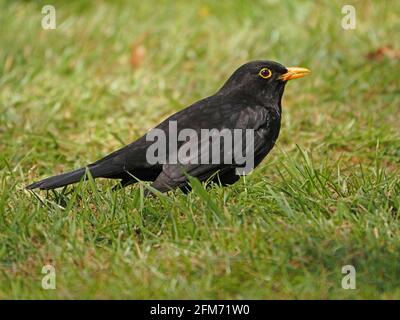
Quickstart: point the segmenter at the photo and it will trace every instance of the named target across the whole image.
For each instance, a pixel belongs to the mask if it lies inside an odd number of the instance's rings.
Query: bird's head
[[[231,95],[237,98],[237,97],[241,95],[246,98],[252,96],[259,102],[269,104],[280,103],[281,98],[287,81],[294,79],[303,77],[310,73],[309,69],[297,67],[286,67],[276,62],[265,60],[258,60],[256,61],[248,62],[237,69],[226,82],[221,89],[219,93],[226,95]]]

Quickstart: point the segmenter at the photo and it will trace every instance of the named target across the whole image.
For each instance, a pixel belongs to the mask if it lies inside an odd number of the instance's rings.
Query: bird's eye
[[[260,76],[265,79],[270,78],[272,75],[272,73],[270,69],[266,68],[262,68],[259,72],[259,76]]]

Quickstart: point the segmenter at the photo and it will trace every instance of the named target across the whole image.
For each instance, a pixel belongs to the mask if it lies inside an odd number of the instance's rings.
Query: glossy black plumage
[[[201,129],[255,129],[254,152],[255,166],[259,164],[272,148],[279,134],[281,119],[281,101],[286,81],[281,79],[282,75],[287,74],[289,70],[279,63],[268,61],[252,61],[237,69],[218,92],[213,95],[199,101],[171,116],[156,127],[163,130],[169,134],[169,121],[175,120],[179,129],[190,128],[199,133]],[[169,163],[151,165],[146,159],[146,150],[154,142],[146,141],[147,137],[143,136],[134,142],[87,166],[93,178],[103,178],[120,179],[122,186],[130,185],[138,180],[153,181],[152,186],[162,192],[179,187],[183,189],[188,186],[187,174],[198,178],[202,181],[212,178],[217,179],[224,185],[233,183],[240,178],[235,173],[236,164],[202,164],[182,165]],[[71,172],[48,178],[32,184],[26,188],[30,189],[52,189],[75,183],[81,180],[85,173],[86,167]],[[272,74],[270,78],[265,79],[259,75],[261,68],[268,68]],[[183,144],[179,143],[178,148]]]

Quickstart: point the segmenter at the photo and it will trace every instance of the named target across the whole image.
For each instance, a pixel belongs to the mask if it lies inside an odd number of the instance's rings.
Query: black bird
[[[199,140],[193,140],[175,141],[175,151],[171,145],[172,134],[170,124],[175,122],[179,133],[181,129],[190,129],[201,137],[201,129],[233,130],[238,129],[242,130],[251,129],[254,133],[253,155],[254,167],[258,165],[274,146],[279,134],[281,122],[281,101],[285,86],[288,80],[302,77],[310,73],[308,69],[295,67],[287,68],[277,62],[262,60],[258,60],[244,64],[235,71],[218,92],[213,95],[203,99],[176,113],[158,125],[155,129],[161,129],[166,135],[168,142],[165,153],[179,153],[180,148],[185,145],[200,146]],[[217,181],[224,185],[235,183],[239,178],[235,170],[244,165],[236,163],[234,158],[231,162],[225,161],[207,163],[203,161],[184,163],[179,160],[175,163],[167,157],[165,163],[153,163],[148,160],[148,148],[156,142],[150,141],[145,135],[134,142],[85,167],[66,173],[51,177],[27,186],[27,189],[53,189],[75,183],[86,177],[87,170],[93,178],[100,178],[121,179],[119,187],[124,187],[140,180],[152,182],[151,186],[161,192],[165,192],[179,187],[183,190],[190,188],[188,176],[196,177],[201,181]],[[220,158],[225,160],[224,155],[227,151],[222,146],[218,149]],[[204,150],[199,147],[198,157]],[[244,150],[242,145],[239,149]]]

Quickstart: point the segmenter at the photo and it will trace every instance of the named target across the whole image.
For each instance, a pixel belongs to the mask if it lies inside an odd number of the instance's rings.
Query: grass
[[[241,1],[229,2],[148,1],[137,3],[118,1],[51,1],[57,11],[57,30],[41,29],[41,7],[49,2],[9,1],[0,0],[0,298],[67,298],[167,298],[274,299],[301,298],[400,299],[400,188],[399,159],[400,155],[398,54],[367,54],[383,47],[400,48],[398,15],[400,4],[393,1],[353,1],[357,15],[357,29],[345,31],[341,27],[341,1]],[[100,180],[81,184],[64,192],[31,194],[24,189],[25,185],[40,178],[82,166],[137,138],[168,115],[215,91],[235,68],[248,60],[266,58],[288,65],[301,65],[313,70],[312,76],[289,83],[282,102],[284,110],[281,134],[274,150],[252,174],[231,187],[206,190],[194,180],[194,191],[186,196],[179,191],[159,198],[143,198],[143,187],[137,186],[112,193],[112,183]],[[42,290],[42,267],[48,263],[56,267],[57,290]],[[342,266],[350,264],[356,268],[357,290],[342,290]]]

